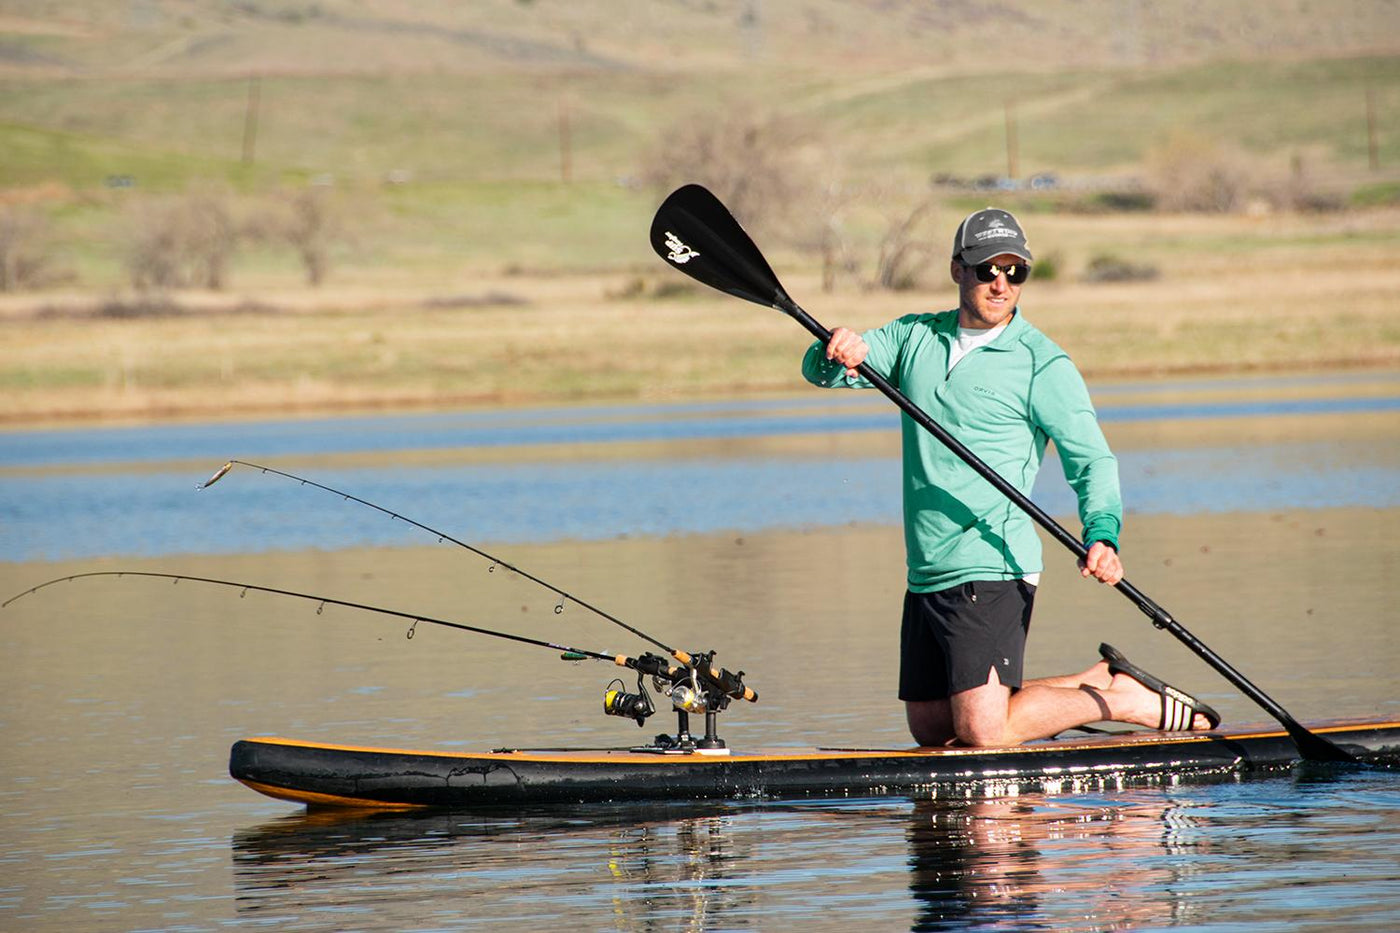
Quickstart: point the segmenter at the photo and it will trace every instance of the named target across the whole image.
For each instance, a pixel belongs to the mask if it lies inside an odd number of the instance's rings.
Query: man
[[[1220,724],[1216,711],[1133,665],[1111,646],[1101,645],[1102,660],[1077,675],[1022,682],[1024,646],[1041,565],[1041,544],[1029,517],[906,415],[903,419],[904,507],[908,578],[901,638],[900,690],[912,735],[922,745],[963,744],[977,746],[1017,744],[1097,721],[1119,721],[1161,729],[1208,729]],[[967,216],[955,231],[950,273],[960,295],[957,310],[908,315],[862,335],[838,327],[825,347],[815,342],[803,360],[803,376],[822,387],[870,387],[855,369],[863,362],[875,369],[1021,492],[1029,496],[1048,441],[1053,441],[1077,499],[1088,552],[1080,573],[1112,586],[1124,577],[1116,545],[1122,520],[1117,465],[1100,428],[1082,377],[1064,352],[1022,317],[1017,303],[1033,259],[1021,227],[1011,213],[990,207]]]

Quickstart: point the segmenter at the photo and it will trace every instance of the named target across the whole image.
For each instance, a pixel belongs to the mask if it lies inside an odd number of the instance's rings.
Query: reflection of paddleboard
[[[788,748],[714,754],[655,749],[571,750],[499,750],[480,754],[351,747],[269,738],[241,740],[232,747],[230,775],[259,792],[312,807],[407,808],[594,801],[763,797],[923,795],[994,796],[1017,792],[1069,793],[1121,786],[1213,780],[1237,774],[1286,768],[1299,760],[1298,749],[1285,731],[1267,724],[1196,733],[1137,732],[1094,735],[988,749],[938,749]],[[1400,764],[1400,721],[1332,720],[1307,726],[1367,761]]]

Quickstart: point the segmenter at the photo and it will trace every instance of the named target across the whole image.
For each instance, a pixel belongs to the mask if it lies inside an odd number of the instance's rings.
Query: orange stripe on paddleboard
[[[267,796],[309,806],[322,806],[343,808],[405,810],[423,809],[430,805],[390,802],[296,790],[244,779],[238,779],[246,786]]]
[[[664,766],[682,760],[689,763],[739,761],[747,762],[816,760],[831,761],[873,757],[888,758],[948,758],[1027,753],[1053,754],[1078,749],[1122,748],[1142,745],[1167,746],[1222,739],[1233,740],[1286,737],[1288,732],[1275,726],[1256,724],[1230,730],[1172,733],[1144,730],[1115,735],[1094,735],[1062,741],[987,748],[916,748],[900,749],[856,748],[804,749],[791,751],[771,750],[715,755],[638,752],[622,749],[600,752],[549,752],[522,750],[498,751],[447,751],[359,746],[266,737],[244,739],[249,743],[340,752],[421,756],[434,758],[593,764],[600,763],[650,764]],[[1400,728],[1400,721],[1335,720],[1311,725],[1311,730],[1321,734]]]

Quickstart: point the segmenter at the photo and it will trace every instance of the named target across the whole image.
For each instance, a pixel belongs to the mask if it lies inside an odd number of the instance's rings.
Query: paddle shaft
[[[692,183],[675,190],[661,205],[652,224],[651,245],[661,258],[696,280],[745,300],[772,307],[792,317],[826,345],[832,334],[804,311],[788,295],[756,245],[725,206],[708,190]],[[1356,761],[1355,757],[1327,740],[1308,731],[1262,691],[1202,643],[1125,579],[1115,586],[1160,628],[1167,630],[1283,725],[1305,759],[1325,761]],[[972,453],[879,374],[863,364],[855,369],[899,406],[912,419],[931,434],[1077,556],[1086,557],[1087,548],[1014,487]]]
[[[1305,758],[1321,760],[1355,760],[1353,756],[1299,724],[1287,711],[1202,642],[1126,579],[1121,579],[1114,587],[1137,606],[1156,626],[1169,632],[1282,724],[1295,741]],[[989,466],[880,374],[863,361],[855,370],[892,401],[908,416],[937,439],[1080,559],[1087,557],[1088,548],[1036,504]],[[797,321],[825,345],[831,341],[832,333],[784,294],[780,294],[773,306]]]

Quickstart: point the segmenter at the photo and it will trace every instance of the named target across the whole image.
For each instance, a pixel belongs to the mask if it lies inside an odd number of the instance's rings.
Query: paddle
[[[650,233],[653,250],[679,270],[714,289],[781,311],[794,319],[825,344],[832,334],[792,300],[751,238],[723,204],[704,187],[691,184],[670,194],[657,211]],[[1158,628],[1167,630],[1283,725],[1305,759],[1316,761],[1356,761],[1355,757],[1328,740],[1309,731],[1277,703],[1172,618],[1165,611],[1125,579],[1116,584],[1116,589],[1133,602]],[[1087,547],[961,443],[882,376],[863,362],[856,370],[914,420],[1080,559],[1087,555]]]

